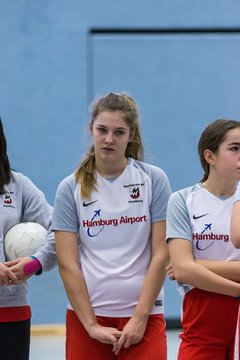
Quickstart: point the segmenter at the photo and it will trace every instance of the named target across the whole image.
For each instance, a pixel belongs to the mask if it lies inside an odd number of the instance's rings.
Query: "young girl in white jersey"
[[[175,192],[169,200],[167,216],[167,237],[172,265],[168,268],[170,276],[175,277],[178,281],[180,291],[184,296],[182,314],[182,324],[183,330],[180,335],[181,341],[179,349],[178,360],[211,360],[225,360],[234,358],[234,343],[239,306],[240,284],[239,265],[240,251],[233,246],[230,235],[230,224],[232,209],[236,196],[236,187],[240,177],[240,122],[229,120],[216,120],[205,129],[200,138],[198,147],[201,163],[205,173],[201,182],[191,187]]]
[[[60,271],[69,300],[66,321],[67,332],[66,339],[66,360],[73,360],[137,360],[167,360],[165,324],[163,313],[164,300],[162,287],[165,277],[165,267],[168,260],[168,253],[165,241],[165,222],[167,202],[170,195],[170,187],[168,179],[161,169],[142,162],[143,150],[139,129],[137,108],[133,99],[127,94],[110,93],[93,103],[90,130],[93,140],[93,145],[76,172],[62,181],[57,191],[51,228],[56,233],[56,248]]]

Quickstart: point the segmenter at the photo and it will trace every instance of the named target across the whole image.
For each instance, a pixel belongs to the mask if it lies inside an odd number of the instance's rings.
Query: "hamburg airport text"
[[[85,220],[83,220],[83,224],[82,222],[83,227],[87,227],[104,226],[112,225],[113,226],[117,226],[120,224],[126,223],[131,224],[142,222],[146,222],[147,220],[146,214],[142,216],[136,217],[131,217],[123,216],[122,215],[120,219],[116,218],[110,219],[101,219],[93,221]]]

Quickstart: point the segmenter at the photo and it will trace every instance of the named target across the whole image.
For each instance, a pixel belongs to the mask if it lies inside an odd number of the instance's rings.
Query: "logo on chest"
[[[140,190],[139,187],[134,187],[129,189],[130,195],[130,196],[132,199],[136,199],[139,198],[140,194]]]
[[[134,184],[124,185],[125,186],[123,187],[128,189],[130,200],[129,198],[128,203],[142,203],[143,201],[143,189],[144,183],[138,183]]]
[[[3,194],[2,197],[3,203],[3,207],[10,207],[15,208],[12,203],[13,203],[11,195],[8,191],[7,193]]]
[[[212,230],[212,227],[213,223],[208,223],[204,224],[203,230],[199,232],[198,231],[194,232],[193,233],[193,238],[196,242],[196,248],[201,251],[205,250],[212,246],[215,242],[215,241],[219,241],[228,242],[229,240],[229,236],[230,235],[226,234],[217,233]]]
[[[121,225],[126,225],[124,224],[132,225],[135,223],[142,223],[147,222],[147,217],[146,215],[138,216],[122,216],[114,218],[110,218],[106,219],[101,216],[101,209],[97,210],[94,210],[93,216],[92,216],[90,220],[82,220],[82,226],[83,228],[87,228],[87,235],[90,237],[95,237],[101,233],[106,226],[111,226],[115,227]]]

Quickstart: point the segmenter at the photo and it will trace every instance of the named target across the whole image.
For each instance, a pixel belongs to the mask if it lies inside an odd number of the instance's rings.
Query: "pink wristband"
[[[24,265],[23,270],[25,275],[29,275],[33,273],[35,273],[41,270],[42,270],[42,268],[41,264],[37,258],[33,258],[31,262],[28,262],[28,263]]]

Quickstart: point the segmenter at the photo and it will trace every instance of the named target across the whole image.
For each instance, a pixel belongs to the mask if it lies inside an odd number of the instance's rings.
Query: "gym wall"
[[[201,132],[208,123],[218,118],[240,119],[239,89],[240,85],[240,30],[239,21],[240,5],[238,1],[213,0],[209,1],[125,0],[118,1],[104,0],[48,0],[32,1],[0,0],[1,23],[0,28],[0,112],[6,131],[11,167],[29,176],[46,195],[49,202],[53,205],[56,188],[59,182],[76,168],[88,144],[87,128],[89,103],[97,96],[112,91],[126,91],[135,98],[139,106],[141,125],[146,151],[146,161],[163,168],[169,176],[173,190],[188,186],[200,180],[202,173],[197,154],[197,143]],[[29,297],[33,312],[33,324],[64,323],[67,300],[57,269],[29,281],[30,292]],[[165,288],[166,304],[165,313],[169,323],[179,322],[181,299],[176,290],[176,284],[167,280]]]

